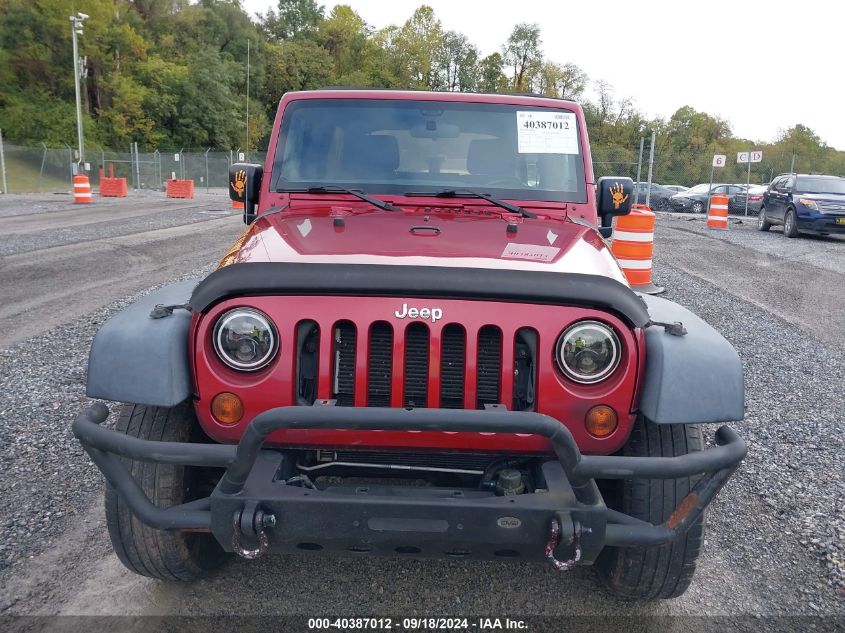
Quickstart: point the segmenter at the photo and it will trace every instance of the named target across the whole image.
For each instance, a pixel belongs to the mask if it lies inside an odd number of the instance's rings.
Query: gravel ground
[[[44,228],[18,235],[14,239],[0,241],[0,257],[94,240],[106,239],[212,220],[233,212],[223,195],[210,196],[199,193],[195,200],[168,199],[160,192],[144,192],[133,196],[132,203],[140,209],[131,211],[133,215],[120,217],[120,221],[109,221],[111,212],[125,209],[126,205],[115,199],[97,199],[92,206],[102,216],[84,219],[85,224],[55,227],[45,224]],[[25,196],[16,196],[16,202],[4,204],[0,198],[0,218],[44,213],[65,215],[90,209],[81,209],[67,200],[44,201],[40,195],[31,201]],[[152,214],[148,209],[157,209]]]
[[[0,490],[0,570],[48,548],[79,514],[87,510],[92,495],[102,490],[102,478],[70,431],[70,423],[78,412],[90,402],[85,396],[85,378],[88,350],[98,327],[111,315],[147,292],[116,301],[92,314],[0,351],[0,463],[5,464]],[[201,276],[211,271],[212,266],[185,274],[182,279]]]
[[[722,333],[739,351],[746,374],[746,420],[732,424],[749,445],[749,455],[709,514],[708,536],[736,556],[732,563],[755,571],[754,578],[770,590],[791,577],[806,596],[805,607],[820,612],[827,599],[832,607],[845,610],[845,442],[841,428],[845,417],[845,402],[831,378],[845,376],[844,347],[832,347],[810,337],[789,324],[728,293],[676,270],[670,263],[671,257],[658,255],[654,266],[660,271],[656,281],[670,289],[664,296],[692,309]],[[813,563],[807,568],[808,554]]]
[[[643,605],[613,598],[603,592],[590,568],[559,575],[543,566],[447,561],[324,559],[293,555],[254,562],[235,561],[205,582],[187,586],[162,585],[125,572],[110,552],[100,506],[101,478],[69,432],[70,421],[84,403],[84,370],[89,343],[100,322],[130,301],[124,297],[81,318],[0,350],[0,462],[5,465],[0,490],[0,613],[224,614],[345,614],[414,613],[633,614],[653,615],[682,614],[845,615],[845,455],[842,429],[845,407],[839,384],[844,375],[845,330],[821,340],[807,324],[819,318],[809,301],[805,312],[785,320],[761,298],[746,299],[747,283],[715,285],[697,275],[680,251],[704,244],[714,259],[728,261],[733,249],[757,251],[757,242],[741,245],[740,228],[722,240],[706,240],[682,220],[661,219],[661,226],[671,229],[656,244],[656,281],[668,288],[667,297],[693,309],[725,335],[738,349],[746,370],[747,419],[733,425],[749,444],[749,457],[710,508],[705,548],[692,587],[681,599]],[[843,285],[815,288],[813,278],[801,277],[793,281],[797,293],[827,292],[844,299]],[[765,284],[771,268],[751,266],[737,273],[748,283]],[[822,245],[838,258],[838,242]],[[773,233],[746,239],[786,239]],[[766,256],[789,258],[789,250]],[[205,273],[201,269],[183,274],[183,278]]]
[[[781,226],[774,226],[767,233],[757,230],[757,217],[729,216],[729,227],[728,231],[716,231],[706,228],[706,216],[687,214],[669,214],[661,213],[658,218],[661,223],[674,228],[683,229],[706,235],[714,236],[741,247],[766,256],[787,257],[789,261],[806,264],[841,275],[845,269],[845,235],[820,236],[811,234],[802,234],[799,238],[791,239],[784,237]]]

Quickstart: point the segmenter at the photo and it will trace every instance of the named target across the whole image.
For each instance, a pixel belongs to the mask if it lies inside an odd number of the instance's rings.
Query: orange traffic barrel
[[[89,179],[87,175],[83,174],[78,174],[73,177],[73,189],[74,203],[92,203],[92,193]]]
[[[728,230],[728,210],[729,200],[728,196],[719,194],[711,196],[707,219],[707,228],[711,229],[724,230]]]
[[[613,232],[611,249],[628,281],[632,288],[637,291],[649,294],[657,294],[663,292],[664,288],[656,286],[652,280],[652,264],[655,218],[655,214],[645,205],[634,204],[629,215],[619,216],[615,219],[616,224]]]

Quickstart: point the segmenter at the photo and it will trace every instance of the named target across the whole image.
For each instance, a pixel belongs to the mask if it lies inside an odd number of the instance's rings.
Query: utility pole
[[[81,96],[80,79],[82,72],[81,63],[78,50],[78,36],[83,34],[83,23],[89,16],[86,14],[79,12],[75,15],[69,17],[72,27],[73,58],[74,70],[74,81],[76,106],[78,144],[78,159],[77,164],[81,167],[76,170],[79,171],[84,162],[84,149],[83,130],[81,106]]]
[[[640,187],[641,171],[643,159],[644,144],[645,138],[641,136],[640,143],[639,152],[639,156],[637,168],[637,174],[635,192],[635,199],[634,203],[637,204],[639,203],[639,191]]]
[[[652,131],[649,160],[648,179],[648,188],[646,192],[646,206],[650,207],[650,198],[653,169],[655,149],[656,135],[656,131]]]
[[[0,130],[0,172],[2,175],[2,190],[0,193],[4,194],[8,193],[5,162],[4,153],[2,130]],[[43,160],[42,158],[42,172],[43,170]],[[40,176],[39,178],[39,187],[40,185]]]
[[[249,109],[250,87],[250,39],[247,42],[247,62],[246,85],[246,146],[245,144],[246,152],[246,159],[249,160],[248,152],[249,154]]]

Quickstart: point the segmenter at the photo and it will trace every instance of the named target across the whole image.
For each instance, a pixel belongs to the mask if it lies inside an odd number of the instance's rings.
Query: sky
[[[667,118],[684,104],[727,120],[735,136],[766,142],[774,141],[779,132],[800,123],[812,129],[826,144],[845,151],[845,59],[842,24],[845,19],[845,3],[827,0],[803,0],[799,2],[744,0],[673,1],[575,0],[542,1],[538,0],[346,0],[342,2],[324,1],[327,12],[336,4],[348,4],[375,28],[404,23],[421,3],[432,6],[445,29],[463,32],[485,55],[499,50],[517,22],[535,22],[540,25],[545,58],[559,63],[573,62],[585,71],[593,82],[603,79],[613,86],[616,99],[630,97],[645,116]],[[276,6],[278,0],[242,0],[242,5],[252,15]],[[593,97],[592,86],[586,96]]]

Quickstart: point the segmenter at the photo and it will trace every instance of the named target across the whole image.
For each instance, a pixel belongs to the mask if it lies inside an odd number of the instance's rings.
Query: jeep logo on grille
[[[420,308],[414,307],[410,307],[405,302],[400,310],[395,311],[395,317],[401,319],[407,318],[429,320],[433,323],[442,318],[443,312],[441,308],[432,308],[426,307]]]

